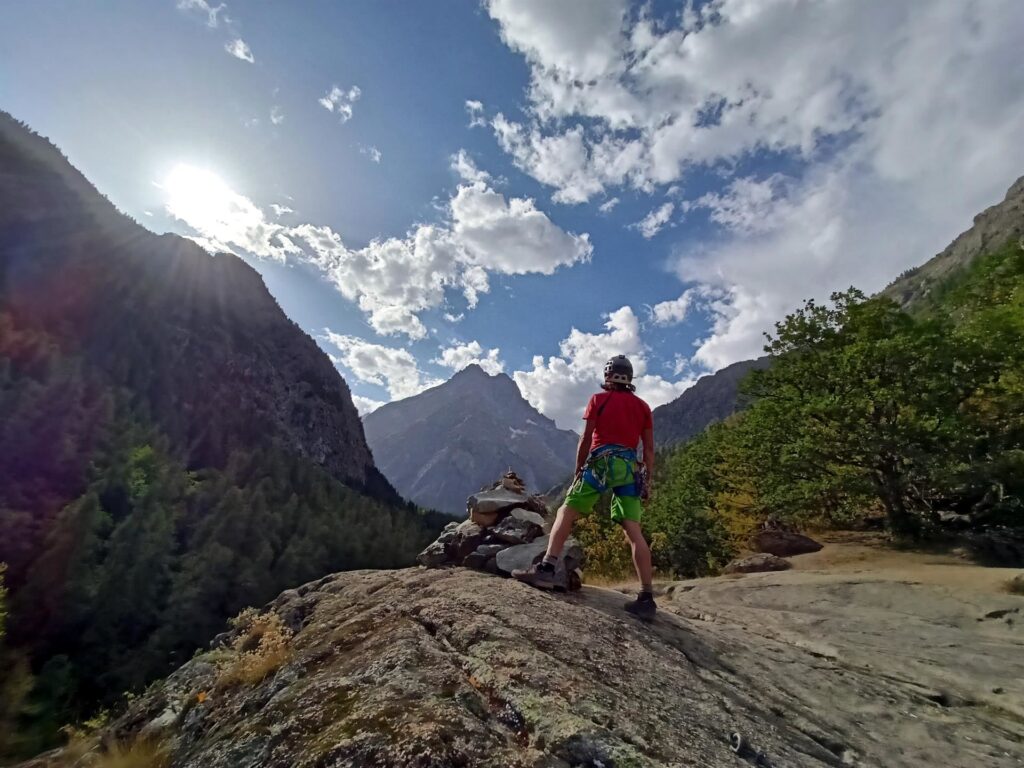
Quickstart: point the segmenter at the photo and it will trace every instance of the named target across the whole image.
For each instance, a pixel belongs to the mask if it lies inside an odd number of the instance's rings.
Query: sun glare
[[[170,214],[188,223],[201,232],[215,232],[237,215],[237,196],[223,180],[208,170],[184,164],[177,164],[161,185],[167,195],[166,206]]]

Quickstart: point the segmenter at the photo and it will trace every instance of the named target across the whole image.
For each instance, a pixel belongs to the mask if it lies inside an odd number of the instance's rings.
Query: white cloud
[[[441,354],[433,362],[448,368],[459,371],[472,364],[478,365],[489,374],[494,375],[504,372],[505,363],[500,360],[500,348],[494,348],[485,350],[477,340],[464,344],[456,344],[447,348],[441,348]]]
[[[219,25],[218,15],[222,12],[226,10],[226,4],[222,3],[212,7],[206,0],[178,0],[177,6],[179,10],[187,11],[195,11],[202,14],[205,14],[207,18],[206,23],[211,28],[215,28]]]
[[[376,146],[370,145],[359,145],[359,152],[362,154],[367,155],[372,162],[379,164],[382,159],[382,153]]]
[[[271,108],[270,115],[270,120],[273,125],[279,125],[285,121],[285,116],[282,107],[275,105]]]
[[[353,104],[361,98],[361,89],[355,84],[345,91],[335,84],[325,95],[319,99],[318,103],[330,112],[337,114],[341,123],[345,123],[353,117]]]
[[[205,247],[214,251],[231,251],[234,246],[260,257],[284,262],[289,255],[298,255],[301,251],[291,242],[286,227],[268,221],[263,211],[246,197],[235,192],[222,180],[210,171],[182,164],[175,167],[164,181],[158,185],[166,194],[165,209],[170,215],[184,222],[200,234],[197,240]]]
[[[427,376],[420,371],[412,354],[406,349],[394,348],[371,343],[354,336],[338,334],[325,328],[325,338],[343,354],[334,362],[342,364],[360,381],[386,387],[391,399],[400,399],[412,396],[442,382]]]
[[[488,182],[492,179],[490,174],[478,168],[473,160],[466,150],[460,148],[459,152],[451,157],[451,167],[464,181],[473,182]]]
[[[677,299],[665,301],[654,305],[651,309],[651,318],[656,326],[666,326],[678,324],[686,318],[693,303],[695,289],[689,289],[682,294]]]
[[[667,202],[656,209],[651,210],[641,221],[632,226],[639,230],[642,235],[645,239],[649,239],[653,237],[663,228],[668,224],[675,209],[675,204],[671,202]]]
[[[619,204],[620,200],[618,197],[612,197],[600,205],[599,208],[600,212],[605,213],[609,213]]]
[[[879,1],[795,3],[789,0],[724,0],[685,4],[681,16],[655,19],[649,6],[630,16],[623,2],[548,3],[489,0],[487,7],[507,45],[523,54],[531,70],[526,118],[516,121],[499,114],[490,122],[497,138],[517,166],[552,188],[556,201],[583,202],[620,186],[650,192],[677,186],[690,169],[704,165],[724,172],[722,187],[679,206],[691,214],[705,213],[721,232],[708,244],[679,251],[675,269],[684,281],[697,284],[714,323],[694,361],[715,368],[761,351],[761,333],[804,299],[855,284],[870,292],[944,247],[983,208],[998,200],[1024,167],[1024,57],[1020,57],[1020,30],[1024,28],[1024,4],[1016,0],[902,2]],[[765,158],[799,169],[791,178],[763,173],[733,179],[734,170]]]
[[[588,260],[593,250],[587,234],[577,235],[566,232],[555,225],[529,198],[507,198],[480,181],[460,186],[450,205],[452,222],[451,231],[470,261],[481,268],[506,274],[525,274],[529,273],[552,274],[557,268]]]
[[[275,215],[279,217],[286,214],[294,213],[293,209],[287,206],[274,203],[270,205]]]
[[[352,400],[360,416],[365,416],[372,412],[385,403],[385,402],[357,395],[352,395]]]
[[[567,232],[558,227],[529,199],[505,197],[482,182],[460,185],[445,209],[442,223],[417,225],[403,236],[374,240],[362,248],[349,248],[331,227],[304,223],[292,227],[269,220],[260,208],[207,171],[179,165],[162,186],[167,196],[166,211],[197,231],[197,242],[213,250],[241,249],[260,257],[313,264],[346,298],[357,303],[374,330],[383,335],[404,334],[415,340],[428,335],[419,313],[446,305],[446,290],[461,291],[470,309],[490,290],[489,274],[551,274],[558,268],[589,260],[592,249],[588,235]],[[278,216],[291,210],[273,203],[271,207]]]
[[[563,428],[579,430],[583,410],[590,396],[598,390],[603,380],[604,364],[611,356],[626,354],[633,364],[637,394],[654,407],[674,399],[693,383],[691,379],[671,381],[647,372],[647,350],[641,338],[639,321],[630,307],[625,306],[607,315],[604,333],[586,333],[574,328],[560,344],[558,356],[534,356],[531,369],[514,372],[513,377],[527,400]]]
[[[239,59],[253,64],[255,60],[250,48],[241,38],[236,39],[226,42],[224,46],[225,50],[231,55]]]
[[[449,312],[443,313],[443,318],[448,322],[453,324],[458,323],[465,319],[465,313],[454,314]]]
[[[469,119],[468,127],[486,127],[487,123],[483,116],[483,106],[482,102],[475,100],[466,100],[465,106]]]

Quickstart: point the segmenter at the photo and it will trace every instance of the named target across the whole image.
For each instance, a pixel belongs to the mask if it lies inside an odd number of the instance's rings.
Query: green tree
[[[810,301],[778,325],[765,350],[775,357],[771,368],[751,374],[743,389],[756,400],[743,419],[736,441],[761,489],[765,511],[785,515],[796,513],[840,515],[875,499],[885,509],[893,533],[919,536],[946,471],[957,464],[962,443],[961,405],[992,375],[987,366],[975,364],[977,352],[965,343],[955,343],[949,321],[939,317],[914,318],[885,298],[866,299],[859,291],[832,294],[831,307]]]

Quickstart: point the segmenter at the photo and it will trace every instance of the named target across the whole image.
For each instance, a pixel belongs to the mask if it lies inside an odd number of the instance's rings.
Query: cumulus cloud
[[[356,84],[345,90],[334,84],[331,89],[322,97],[317,102],[330,112],[337,114],[341,123],[345,123],[353,117],[353,104],[361,98],[361,90]]]
[[[460,291],[470,309],[490,290],[489,274],[551,274],[558,268],[589,260],[592,249],[588,235],[567,232],[558,227],[528,198],[507,198],[481,181],[460,184],[444,210],[441,223],[417,225],[400,237],[378,238],[361,248],[350,248],[330,226],[306,223],[290,226],[269,220],[259,207],[207,171],[180,165],[164,184],[167,212],[197,230],[196,241],[212,250],[242,249],[258,257],[297,261],[313,265],[348,299],[358,304],[374,330],[383,335],[403,334],[412,339],[423,339],[428,333],[419,313],[446,305],[446,291]],[[279,216],[287,207],[279,206],[273,209]]]
[[[275,215],[279,217],[286,214],[294,213],[293,209],[285,205],[275,204],[270,205]]]
[[[583,410],[590,395],[598,390],[603,380],[604,363],[616,354],[626,354],[633,363],[637,393],[654,407],[674,399],[693,383],[690,378],[672,381],[648,372],[648,351],[642,340],[639,319],[628,305],[606,315],[605,332],[587,333],[574,328],[560,344],[558,355],[548,357],[534,356],[531,369],[515,371],[513,377],[526,399],[540,411],[554,420],[562,428],[579,430]]]
[[[451,167],[464,181],[473,182],[489,182],[491,178],[490,174],[478,168],[472,158],[465,149],[460,149],[459,152],[451,157]]]
[[[652,210],[640,221],[633,225],[642,235],[646,239],[652,238],[668,224],[675,209],[675,204],[671,202],[667,202],[657,208]]]
[[[249,63],[254,63],[255,60],[250,48],[242,39],[236,38],[225,43],[224,48],[231,55]]]
[[[372,343],[354,336],[341,334],[325,329],[325,339],[342,353],[335,361],[343,365],[360,381],[385,387],[393,400],[409,397],[437,384],[441,381],[427,376],[419,368],[413,355],[406,349],[394,348]]]
[[[676,299],[658,303],[651,308],[651,319],[656,326],[668,326],[680,323],[687,317],[694,302],[695,289],[688,289]]]
[[[612,197],[600,205],[599,208],[600,212],[605,213],[609,213],[619,204],[620,200],[618,197]]]
[[[675,267],[681,279],[699,286],[714,325],[693,361],[713,368],[760,352],[761,333],[803,299],[855,284],[869,292],[938,251],[969,224],[974,213],[999,199],[1024,165],[1020,128],[1024,123],[1024,59],[1019,54],[1024,5],[1016,0],[893,3],[885,1],[794,3],[789,0],[687,2],[680,15],[658,17],[650,5],[630,12],[625,1],[559,3],[489,0],[486,6],[507,46],[523,55],[531,70],[527,113],[519,120],[499,114],[490,121],[496,138],[518,167],[552,188],[556,201],[581,203],[621,186],[651,193],[677,184],[699,165],[723,171],[722,188],[678,204],[683,211],[706,216],[718,229],[718,237],[678,251]],[[778,163],[792,175],[733,173],[754,158]]]
[[[494,375],[504,372],[505,364],[500,360],[500,348],[484,349],[478,341],[473,341],[463,344],[458,344],[445,348],[441,348],[441,353],[433,362],[458,372],[471,364],[476,364],[489,374]]]
[[[285,118],[283,110],[280,106],[275,105],[271,108],[270,115],[270,120],[273,125],[279,125],[284,122]]]

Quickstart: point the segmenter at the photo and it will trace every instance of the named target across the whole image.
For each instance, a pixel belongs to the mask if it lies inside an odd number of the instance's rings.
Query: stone
[[[500,487],[495,489],[480,492],[469,497],[467,503],[470,510],[479,514],[497,513],[510,510],[518,506],[522,506],[530,504],[530,498],[524,493],[515,492],[505,488]]]
[[[481,570],[488,560],[490,558],[480,553],[478,550],[474,550],[463,559],[461,565],[465,567]]]
[[[771,554],[780,557],[787,557],[802,554],[816,552],[822,549],[822,545],[811,538],[798,533],[780,530],[761,530],[751,538],[750,546],[755,552]]]
[[[777,556],[766,553],[759,553],[750,556],[733,560],[723,568],[723,573],[729,574],[736,573],[749,573],[779,571],[790,569],[792,565],[789,561]]]
[[[500,544],[483,544],[477,547],[476,552],[483,554],[488,558],[494,557],[499,552],[506,548]]]
[[[481,512],[471,508],[470,513],[470,517],[471,521],[480,526],[486,528],[494,526],[497,522],[500,514],[496,511],[492,512]]]
[[[512,545],[530,543],[544,532],[540,526],[530,522],[521,520],[511,515],[495,526],[490,532],[491,536],[497,540]]]
[[[431,544],[418,555],[417,560],[421,565],[430,568],[438,567],[446,563],[448,559],[448,555],[445,543],[438,540]]]
[[[525,569],[541,559],[546,551],[548,542],[548,535],[543,535],[529,543],[510,547],[499,552],[496,557],[497,568],[501,571],[510,575],[513,570]],[[583,549],[576,540],[570,537],[565,544],[559,566],[570,572],[583,566]]]
[[[484,529],[471,521],[464,521],[457,529],[457,539],[449,545],[451,557],[457,562],[461,562],[483,542],[484,536]]]
[[[545,522],[544,517],[536,512],[522,508],[515,508],[510,513],[510,517],[526,522],[531,523],[543,529]]]

